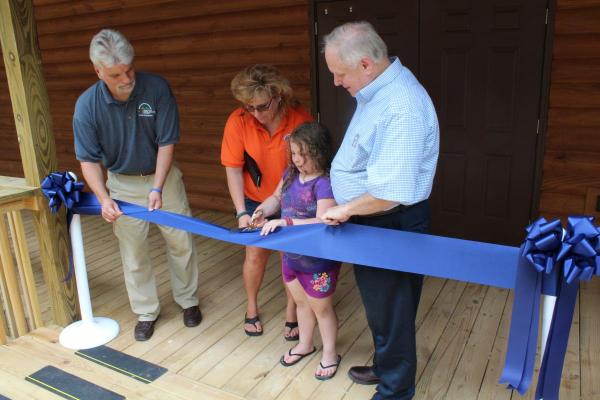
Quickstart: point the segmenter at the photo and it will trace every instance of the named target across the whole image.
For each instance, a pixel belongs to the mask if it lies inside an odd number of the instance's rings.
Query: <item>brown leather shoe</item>
[[[202,315],[198,306],[193,306],[183,310],[183,319],[185,327],[194,327],[199,325],[202,319]]]
[[[348,374],[349,378],[356,383],[364,385],[371,385],[378,384],[380,380],[375,374],[373,366],[354,366],[349,369]]]
[[[136,341],[145,341],[151,338],[154,332],[154,327],[156,320],[152,321],[138,321],[135,327],[134,332],[134,337]]]

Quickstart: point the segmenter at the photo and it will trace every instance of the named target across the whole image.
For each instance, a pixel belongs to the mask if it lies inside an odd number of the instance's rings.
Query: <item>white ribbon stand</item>
[[[556,301],[556,297],[549,295],[543,295],[542,298],[543,301],[542,306],[542,325],[541,352],[541,356],[543,357],[546,347],[547,340],[549,332],[554,310]]]
[[[76,283],[80,306],[81,320],[73,323],[63,329],[59,337],[59,341],[62,346],[71,349],[87,349],[99,346],[107,343],[116,337],[119,332],[119,326],[117,322],[111,319],[103,317],[94,317],[92,311],[86,266],[81,225],[80,214],[74,214],[70,226],[70,235]],[[76,179],[75,173],[69,172]]]
[[[546,295],[542,295],[542,321],[541,344],[541,350],[540,357],[542,360],[545,353],[546,345],[554,311],[556,300],[556,296]],[[539,398],[538,400],[543,400],[543,398]]]

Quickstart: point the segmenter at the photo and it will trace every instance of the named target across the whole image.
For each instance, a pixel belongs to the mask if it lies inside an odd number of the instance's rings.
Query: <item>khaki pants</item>
[[[132,310],[137,314],[140,321],[153,321],[159,316],[160,308],[155,279],[150,260],[147,238],[150,223],[125,216],[121,216],[113,224],[113,230],[119,242],[126,286]],[[166,243],[167,257],[170,269],[170,279],[174,300],[184,309],[198,304],[197,292],[198,284],[198,268],[195,248],[191,234],[178,229],[157,225]],[[108,172],[107,187],[112,198],[125,201],[146,207],[148,203],[148,196],[153,185],[154,176],[132,176]],[[191,213],[182,179],[182,172],[173,165],[164,184],[162,192],[163,210],[191,216]]]

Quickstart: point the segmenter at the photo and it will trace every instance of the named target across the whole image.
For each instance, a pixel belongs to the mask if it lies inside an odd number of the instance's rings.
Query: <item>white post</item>
[[[70,228],[70,233],[73,261],[75,270],[77,291],[79,296],[80,310],[81,316],[83,323],[92,323],[93,319],[89,287],[86,268],[80,215],[74,214],[72,217]]]
[[[73,323],[66,327],[61,333],[59,339],[60,343],[65,347],[72,349],[87,349],[99,346],[107,343],[118,335],[119,331],[119,327],[116,321],[108,318],[98,317],[94,318],[92,311],[85,259],[80,215],[74,213],[70,227],[70,234],[75,276],[82,320]]]
[[[542,295],[542,326],[541,349],[541,359],[543,359],[546,347],[548,337],[556,301],[556,296],[546,295]],[[543,400],[543,398],[539,398],[538,400]]]
[[[555,305],[556,297],[548,295],[543,295],[542,312],[542,323],[541,354],[542,358],[545,351],[546,345],[551,323]]]

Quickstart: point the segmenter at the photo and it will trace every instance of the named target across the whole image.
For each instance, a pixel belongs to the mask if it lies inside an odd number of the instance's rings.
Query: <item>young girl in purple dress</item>
[[[329,208],[336,204],[334,199],[328,174],[331,161],[331,150],[329,134],[326,128],[316,123],[310,122],[298,126],[288,139],[291,156],[291,162],[274,193],[257,208],[252,218],[258,225],[263,224],[261,234],[266,235],[272,232],[278,227],[307,224],[320,223],[319,217]],[[336,374],[341,358],[336,352],[337,318],[333,308],[332,300],[341,266],[339,262],[288,253],[282,253],[282,276],[296,303],[299,328],[299,343],[288,351],[280,360],[281,364],[287,367],[295,364],[305,357],[317,351],[313,343],[313,334],[316,323],[318,323],[323,345],[323,351],[320,363],[315,373],[315,377],[320,380],[330,379]],[[265,218],[278,212],[281,209],[281,219],[275,219],[265,222]]]

